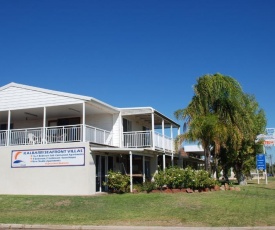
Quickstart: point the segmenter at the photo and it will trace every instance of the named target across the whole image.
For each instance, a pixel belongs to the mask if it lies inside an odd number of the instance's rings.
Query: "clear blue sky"
[[[122,0],[80,0],[0,0],[0,86],[13,82],[95,97],[116,107],[151,106],[171,118],[175,110],[186,107],[193,96],[192,86],[196,83],[197,78],[205,74],[218,72],[237,78],[246,93],[254,94],[261,107],[265,110],[268,121],[268,127],[275,127],[275,100],[274,96],[275,78],[275,0],[232,0],[228,1],[214,0],[165,0],[140,0],[136,1]]]

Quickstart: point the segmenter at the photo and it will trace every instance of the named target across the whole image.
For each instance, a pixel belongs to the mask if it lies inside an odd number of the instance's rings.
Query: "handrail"
[[[105,145],[113,145],[113,135],[111,131],[109,131],[98,128],[88,125],[86,125],[86,141],[92,142]]]
[[[134,131],[130,132],[123,132],[123,139],[124,147],[135,147],[133,148],[142,147],[152,147],[152,132],[150,131]]]
[[[15,145],[43,144],[57,143],[74,142],[80,142],[84,140],[83,136],[83,124],[76,124],[78,125],[55,126],[45,127],[45,131],[43,127],[29,128],[19,129],[15,129],[0,131],[0,146]],[[86,129],[86,137],[85,141],[89,141],[92,142],[93,140],[97,143],[101,144],[112,145],[113,136],[111,131],[104,130],[102,129],[87,125],[84,125]],[[90,133],[89,131],[93,130],[94,131],[93,135],[94,139],[88,138]],[[7,138],[9,134],[10,136],[9,144],[7,142]]]

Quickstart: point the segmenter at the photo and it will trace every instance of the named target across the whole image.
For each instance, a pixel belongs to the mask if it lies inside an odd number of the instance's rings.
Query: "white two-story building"
[[[120,171],[131,176],[131,190],[134,182],[141,183],[152,178],[159,166],[163,168],[176,163],[178,156],[174,146],[175,133],[179,134],[179,125],[151,107],[129,108],[117,108],[91,97],[61,92],[13,83],[0,87],[0,194],[38,194],[61,195],[89,195],[106,191],[107,187],[103,185],[109,170]]]

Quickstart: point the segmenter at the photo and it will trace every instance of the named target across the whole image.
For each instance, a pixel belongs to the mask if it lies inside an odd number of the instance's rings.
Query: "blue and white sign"
[[[256,157],[256,164],[257,170],[266,170],[266,161],[265,154],[257,154]]]
[[[35,167],[45,167],[76,166],[85,166],[85,147],[76,147],[74,148],[65,148],[43,149],[21,150],[16,150],[12,151],[11,156],[11,161],[12,159],[11,166],[12,168]]]

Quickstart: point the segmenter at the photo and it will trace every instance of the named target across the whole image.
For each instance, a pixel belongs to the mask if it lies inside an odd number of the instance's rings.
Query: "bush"
[[[142,191],[146,191],[148,193],[155,189],[156,189],[156,185],[155,182],[147,181],[143,183],[142,187]]]
[[[133,189],[137,191],[135,192],[139,192],[143,191],[143,185],[139,183],[137,184],[133,184]]]
[[[211,180],[210,176],[208,172],[204,170],[197,170],[195,173],[195,179],[196,185],[195,183],[195,188],[203,188],[210,187]]]
[[[195,177],[195,170],[191,169],[191,167],[188,167],[184,169],[183,176],[184,174],[183,186],[186,188],[195,188],[196,184]]]
[[[107,185],[109,189],[113,192],[120,193],[128,192],[129,190],[130,181],[130,177],[126,175],[121,174],[121,172],[113,172],[111,169],[108,173],[107,180],[108,181],[103,184],[106,185]]]
[[[159,170],[157,174],[154,176],[154,180],[156,187],[160,189],[161,191],[163,187],[165,184],[166,186],[166,179],[165,172],[161,170]]]
[[[207,171],[203,170],[195,170],[189,167],[183,169],[176,167],[171,167],[164,170],[166,171],[159,170],[158,174],[156,174],[154,178],[157,188],[161,189],[165,185],[170,188],[175,188],[179,189],[184,188],[190,188],[194,189],[207,188],[213,187],[216,183],[216,181],[212,178],[211,177]]]
[[[173,188],[180,189],[184,187],[184,172],[182,168],[176,167],[169,167],[171,168],[167,168],[165,172],[166,176],[166,184],[169,188]]]

